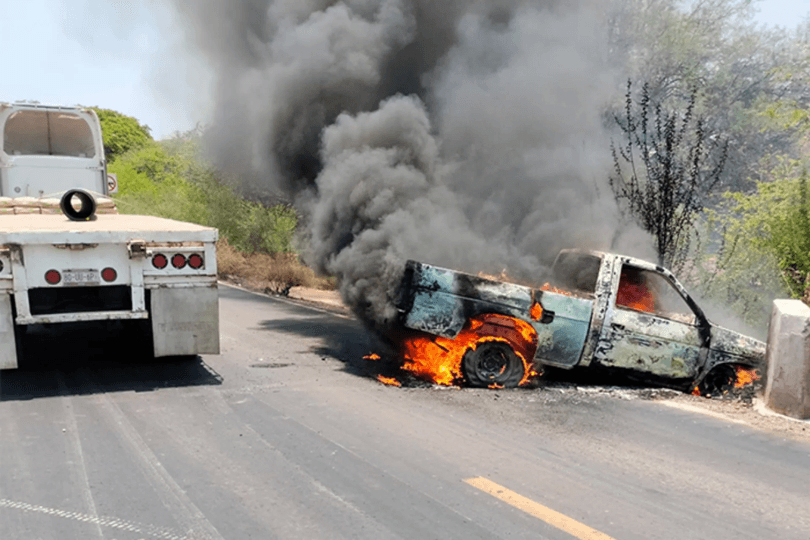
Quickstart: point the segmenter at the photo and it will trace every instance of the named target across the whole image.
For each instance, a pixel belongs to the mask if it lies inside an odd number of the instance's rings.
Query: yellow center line
[[[581,540],[614,540],[613,538],[601,532],[591,528],[561,513],[555,511],[493,482],[483,477],[478,477],[463,480],[468,484],[496,498],[557,528]]]

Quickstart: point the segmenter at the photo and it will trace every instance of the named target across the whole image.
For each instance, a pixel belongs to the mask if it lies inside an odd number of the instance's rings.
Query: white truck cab
[[[70,188],[81,188],[100,195],[108,195],[106,167],[100,124],[94,110],[29,104],[0,104],[0,124],[2,131],[0,142],[0,196],[13,198],[26,197],[44,198],[58,194]]]
[[[89,109],[23,104],[0,104],[0,370],[19,367],[21,336],[30,324],[53,325],[99,321],[131,321],[152,344],[155,357],[219,354],[219,328],[216,249],[217,229],[151,216],[118,215],[110,198],[100,124],[97,115]],[[92,201],[99,214],[77,219],[65,204],[77,190]]]

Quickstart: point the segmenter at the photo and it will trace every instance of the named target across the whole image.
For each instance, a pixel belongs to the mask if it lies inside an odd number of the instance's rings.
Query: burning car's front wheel
[[[712,369],[697,388],[702,396],[720,395],[726,393],[733,388],[737,378],[734,366],[727,364],[722,364]]]
[[[525,367],[522,361],[508,344],[501,342],[487,342],[478,344],[476,348],[467,351],[462,362],[462,367],[466,381],[472,387],[488,387],[494,385],[505,387],[516,387],[524,377]]]

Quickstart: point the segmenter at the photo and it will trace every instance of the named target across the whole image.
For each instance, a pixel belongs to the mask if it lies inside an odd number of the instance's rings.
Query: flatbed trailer
[[[111,198],[98,118],[91,109],[23,104],[0,104],[0,301],[0,369],[13,369],[19,366],[21,337],[31,325],[54,325],[100,321],[134,321],[138,340],[151,340],[154,357],[182,356],[219,353],[219,328],[216,247],[218,232],[214,228],[151,216],[118,214]]]

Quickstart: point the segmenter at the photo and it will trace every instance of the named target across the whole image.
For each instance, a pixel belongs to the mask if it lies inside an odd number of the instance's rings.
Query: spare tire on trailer
[[[467,383],[474,387],[488,387],[494,385],[510,388],[516,387],[524,379],[526,367],[523,362],[508,343],[501,341],[478,342],[476,349],[468,349],[462,360],[462,369]]]
[[[90,193],[80,188],[76,188],[68,190],[64,193],[60,200],[60,207],[63,213],[72,221],[83,221],[95,219],[95,215],[97,207],[97,203],[94,196]],[[79,203],[79,209],[73,207],[74,197]]]

